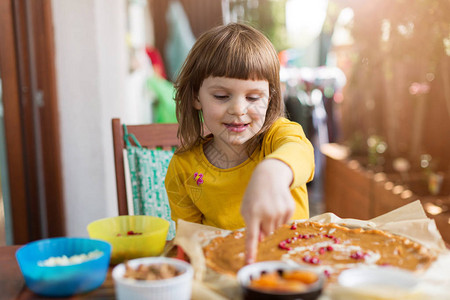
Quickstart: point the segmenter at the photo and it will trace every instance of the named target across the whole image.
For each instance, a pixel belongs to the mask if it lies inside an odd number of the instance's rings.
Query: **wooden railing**
[[[394,172],[390,173],[374,172],[365,167],[356,159],[352,159],[345,147],[335,144],[328,144],[323,146],[321,150],[325,157],[324,194],[326,211],[334,213],[340,217],[361,219],[365,220],[373,218],[416,200],[420,200],[428,217],[433,218],[445,242],[450,244],[450,179],[445,177],[440,193],[432,196],[428,191],[424,174],[419,172],[409,173],[406,177]]]

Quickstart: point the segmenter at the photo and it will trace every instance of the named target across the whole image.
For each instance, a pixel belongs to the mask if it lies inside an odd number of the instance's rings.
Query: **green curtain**
[[[176,105],[174,99],[175,91],[172,83],[158,76],[155,75],[148,78],[147,83],[148,88],[155,94],[156,100],[154,106],[154,123],[177,123],[176,114]]]

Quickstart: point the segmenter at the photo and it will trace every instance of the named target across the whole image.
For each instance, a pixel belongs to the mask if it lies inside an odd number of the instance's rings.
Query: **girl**
[[[277,54],[272,44],[263,34],[249,26],[241,24],[230,24],[211,29],[199,38],[189,53],[176,82],[176,110],[179,127],[178,133],[181,143],[170,163],[165,182],[171,208],[172,218],[175,222],[179,219],[232,230],[246,226],[246,262],[250,263],[255,259],[258,240],[263,238],[292,217],[296,219],[308,218],[309,213],[306,183],[313,179],[314,167],[313,147],[305,136],[301,126],[284,118],[279,75],[280,69]],[[205,136],[204,127],[211,133]]]

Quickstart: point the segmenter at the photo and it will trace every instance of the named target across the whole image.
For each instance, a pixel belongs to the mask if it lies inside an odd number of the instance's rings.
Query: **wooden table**
[[[36,299],[49,299],[37,295],[31,291],[25,286],[25,282],[15,257],[15,253],[21,246],[5,246],[0,248],[0,299],[17,299],[21,300]],[[107,276],[103,284],[98,288],[90,292],[69,297],[59,298],[50,298],[53,299],[115,299],[114,282],[111,275],[112,267],[110,267],[108,271]]]

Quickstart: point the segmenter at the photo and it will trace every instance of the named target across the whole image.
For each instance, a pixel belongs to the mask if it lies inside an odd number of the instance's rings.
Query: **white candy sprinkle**
[[[68,257],[65,255],[57,257],[51,257],[47,259],[42,261],[38,261],[38,266],[44,266],[48,267],[57,266],[65,266],[79,264],[84,262],[87,261],[95,259],[103,255],[103,251],[95,250],[88,253],[89,254],[84,254],[74,255],[70,257]]]

